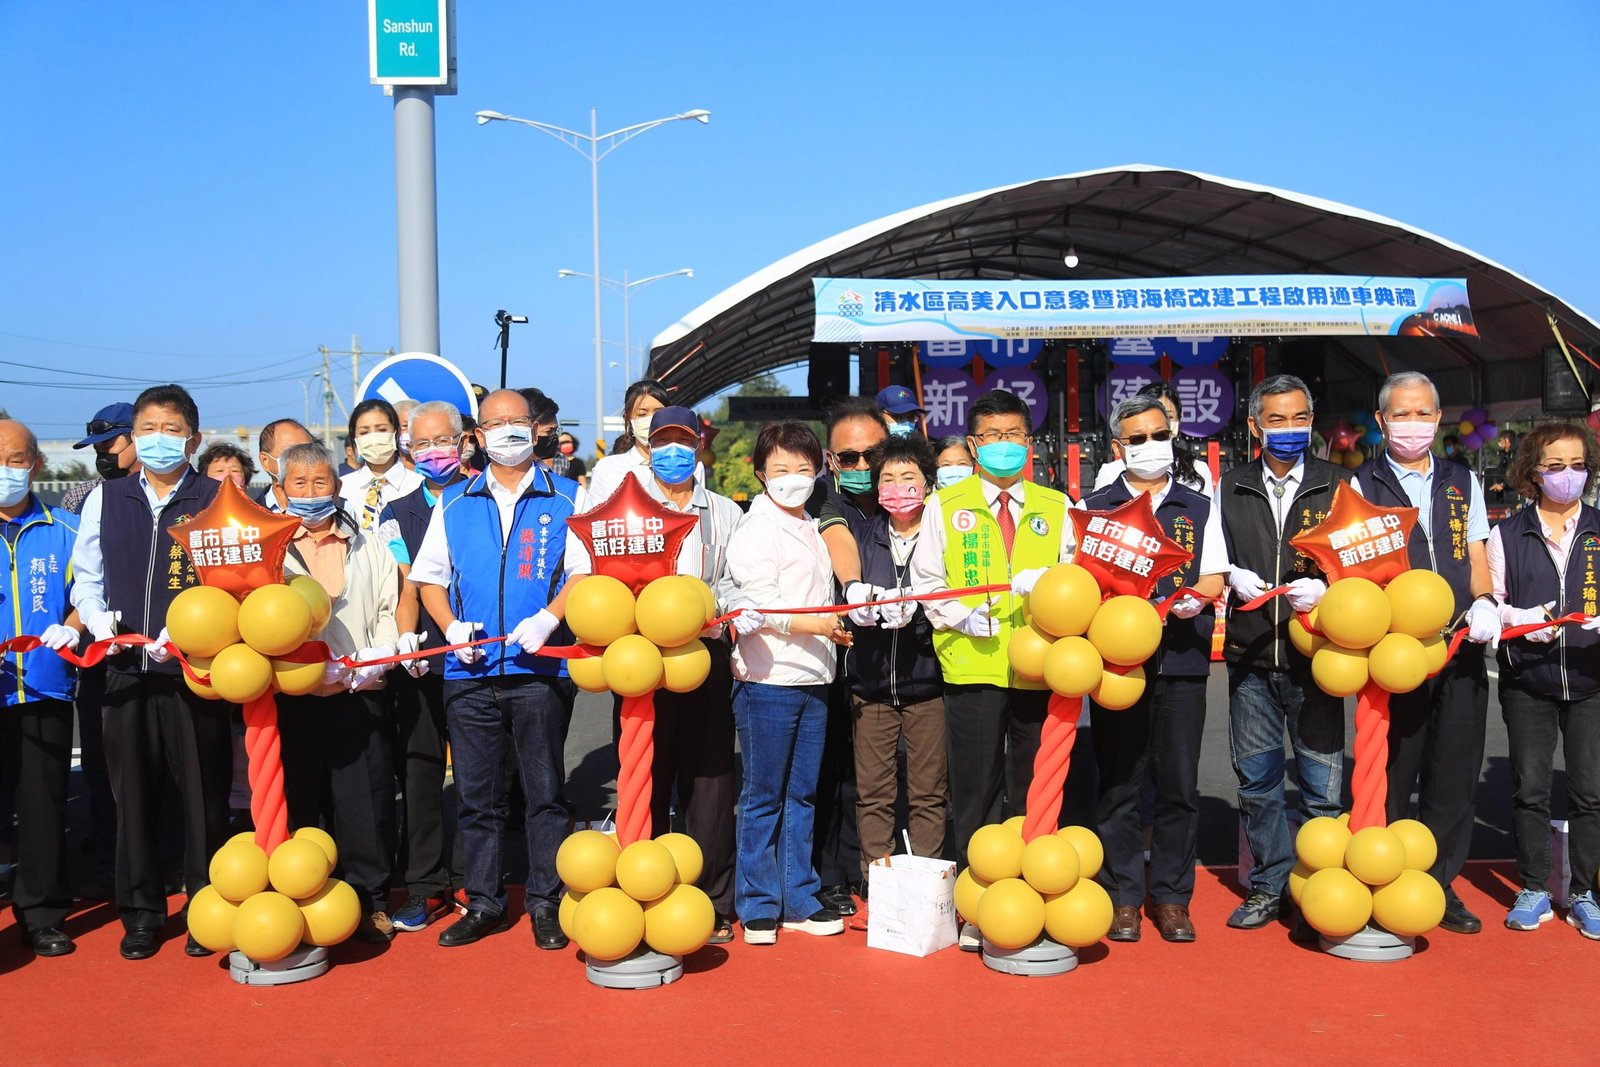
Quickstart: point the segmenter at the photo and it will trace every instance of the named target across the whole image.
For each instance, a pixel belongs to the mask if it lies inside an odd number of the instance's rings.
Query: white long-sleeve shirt
[[[792,517],[764,494],[753,501],[742,525],[733,533],[727,548],[727,571],[743,597],[759,609],[819,606],[833,603],[833,572],[830,558],[813,519]],[[763,629],[738,637],[732,656],[732,674],[739,680],[779,685],[828,684],[833,680],[837,658],[833,643],[826,636],[790,633],[791,615],[768,615]]]

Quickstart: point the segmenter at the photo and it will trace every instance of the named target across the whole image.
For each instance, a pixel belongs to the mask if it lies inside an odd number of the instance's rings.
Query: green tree
[[[713,445],[717,458],[715,469],[715,490],[736,500],[748,500],[760,495],[762,488],[751,467],[751,456],[761,425],[756,423],[728,421],[729,405],[725,398],[715,410],[700,412],[720,431]],[[779,397],[789,395],[774,375],[762,374],[743,383],[735,394],[742,397]]]

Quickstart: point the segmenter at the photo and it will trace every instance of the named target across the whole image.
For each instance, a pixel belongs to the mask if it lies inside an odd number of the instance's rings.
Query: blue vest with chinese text
[[[1506,602],[1517,607],[1536,607],[1555,602],[1552,614],[1556,616],[1577,612],[1594,615],[1597,608],[1597,571],[1600,567],[1600,512],[1584,504],[1579,513],[1563,575],[1547,549],[1537,508],[1527,507],[1498,525],[1505,558]],[[1502,684],[1544,699],[1579,700],[1600,690],[1600,634],[1575,625],[1558,627],[1556,642],[1538,643],[1523,637],[1501,642],[1498,652]]]
[[[1429,535],[1423,536],[1421,516],[1407,547],[1411,567],[1435,571],[1449,583],[1455,596],[1455,614],[1460,616],[1471,604],[1471,567],[1468,554],[1467,527],[1472,488],[1470,470],[1458,463],[1434,454]],[[1400,485],[1385,452],[1380,452],[1378,456],[1362,465],[1356,475],[1362,495],[1373,504],[1388,508],[1409,508],[1414,506]]]
[[[62,622],[71,611],[68,595],[72,575],[70,562],[77,531],[76,516],[62,510],[43,506],[36,496],[30,495],[27,509],[13,522],[5,522],[5,537],[0,539],[0,564],[5,568],[6,580],[0,587],[0,642],[21,635],[38,636],[50,625]],[[7,653],[0,664],[0,684],[4,690],[4,704],[8,706],[38,700],[71,700],[73,695],[75,669],[54,651],[42,647],[29,653]]]

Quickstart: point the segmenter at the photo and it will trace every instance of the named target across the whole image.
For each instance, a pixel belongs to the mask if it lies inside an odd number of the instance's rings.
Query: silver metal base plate
[[[315,978],[326,972],[330,966],[327,948],[306,945],[280,960],[268,963],[256,962],[238,950],[229,953],[230,976],[237,984],[268,986],[291,984]]]
[[[1343,938],[1331,938],[1319,936],[1320,948],[1329,954],[1343,958],[1365,962],[1394,962],[1410,957],[1414,952],[1416,937],[1400,937],[1378,927],[1369,925],[1362,930]]]
[[[683,975],[683,966],[681,957],[668,956],[643,947],[628,956],[616,961],[586,961],[586,976],[591,983],[605,988],[628,989],[641,989],[657,987],[672,983]]]
[[[1002,949],[985,938],[982,943],[982,959],[987,967],[1002,973],[1033,977],[1057,975],[1073,970],[1079,963],[1075,950],[1042,936],[1037,941],[1018,949]]]

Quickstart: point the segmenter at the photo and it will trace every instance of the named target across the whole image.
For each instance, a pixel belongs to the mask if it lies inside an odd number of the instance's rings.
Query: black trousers
[[[29,932],[62,925],[70,909],[66,839],[68,783],[73,731],[72,704],[63,700],[36,700],[0,709],[0,781],[14,785],[14,807],[17,823],[14,883],[11,897],[17,924]]]
[[[1503,676],[1499,686],[1499,699],[1508,735],[1513,789],[1513,826],[1519,878],[1524,889],[1544,891],[1551,872],[1551,800],[1554,752],[1559,739],[1563,747],[1566,782],[1570,864],[1570,881],[1561,897],[1577,896],[1595,889],[1594,873],[1600,866],[1600,693],[1569,701],[1533,695],[1507,683]]]
[[[395,843],[393,773],[388,744],[389,726],[385,693],[378,691],[302,697],[278,696],[278,717],[290,828],[317,825],[332,834],[338,847],[340,876],[354,887],[366,911],[385,911]]]
[[[1139,814],[1139,796],[1148,776],[1154,780],[1156,805],[1152,835],[1148,896],[1152,904],[1188,904],[1193,894],[1198,832],[1198,765],[1205,718],[1206,678],[1153,678],[1140,701],[1124,711],[1107,710],[1091,702],[1093,741],[1100,772],[1099,833],[1106,854],[1100,878],[1116,906],[1138,906],[1146,900],[1144,851]]]
[[[697,886],[707,893],[719,914],[731,915],[734,910],[735,821],[734,726],[732,709],[730,653],[727,643],[709,640],[705,642],[711,653],[711,669],[705,684],[685,695],[659,689],[655,695],[652,824],[654,837],[673,829],[669,816],[674,787],[677,794],[678,827],[700,845],[705,863]]]
[[[962,684],[945,686],[946,723],[953,832],[958,865],[965,868],[967,841],[979,827],[1023,812],[1048,704],[1048,692],[1010,688],[985,684]]]
[[[828,688],[828,711],[822,759],[817,786],[813,844],[813,861],[823,886],[852,884],[859,879],[861,849],[856,819],[859,797],[855,775],[854,732],[854,714],[847,680],[841,673]]]
[[[396,756],[399,762],[398,774],[403,792],[404,833],[400,843],[399,871],[403,872],[409,894],[435,898],[447,895],[453,880],[449,856],[444,814],[445,757],[448,738],[441,674],[430,673],[415,679],[402,670],[391,672],[390,690],[395,702]]]
[[[106,667],[102,666],[79,670],[75,702],[80,750],[80,766],[89,804],[92,837],[97,849],[97,864],[105,873],[111,870],[116,842],[116,809],[108,772],[104,747],[102,719],[102,703],[105,685]]]
[[[127,930],[157,928],[166,920],[167,908],[158,838],[160,803],[166,776],[176,781],[182,798],[185,888],[190,897],[209,883],[209,858],[226,839],[232,774],[232,752],[227,705],[195,696],[177,674],[107,672],[102,708],[106,761],[117,806],[116,905]]]
[[[1454,658],[1439,675],[1412,692],[1390,697],[1387,817],[1390,822],[1407,816],[1414,788],[1418,795],[1418,818],[1433,832],[1438,846],[1438,858],[1430,872],[1448,891],[1468,857],[1475,820],[1475,797],[1484,755],[1488,696],[1485,660],[1479,649],[1469,646]]]

